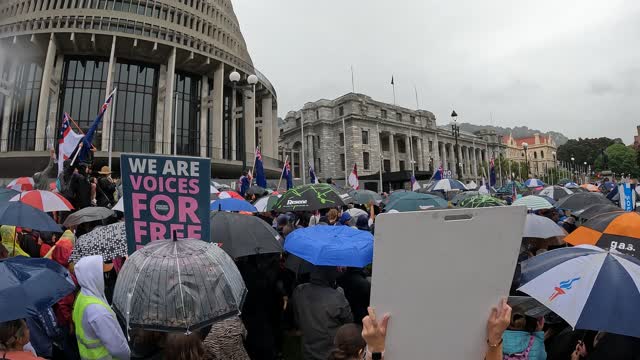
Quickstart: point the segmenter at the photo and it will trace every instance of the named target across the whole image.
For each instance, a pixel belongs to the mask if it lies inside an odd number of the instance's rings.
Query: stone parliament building
[[[350,93],[333,100],[323,99],[305,104],[301,110],[288,112],[280,126],[279,153],[281,162],[288,157],[291,162],[294,177],[301,177],[303,170],[308,177],[308,163],[312,161],[317,176],[321,178],[343,179],[356,163],[359,176],[367,189],[377,190],[379,182],[379,173],[382,168],[384,190],[407,187],[413,165],[417,180],[428,180],[439,164],[462,180],[478,180],[487,174],[487,163],[491,157],[497,157],[504,152],[505,146],[500,136],[488,131],[472,134],[461,131],[458,138],[461,175],[456,174],[455,139],[450,126],[437,126],[434,114],[425,110],[413,110],[377,101],[364,94]],[[344,149],[346,140],[346,157]]]

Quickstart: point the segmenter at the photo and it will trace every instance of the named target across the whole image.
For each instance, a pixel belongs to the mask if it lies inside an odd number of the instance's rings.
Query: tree
[[[568,164],[571,164],[571,157],[575,158],[575,164],[582,164],[586,162],[589,164],[594,164],[597,157],[602,155],[600,154],[610,146],[621,140],[617,139],[612,139],[604,137],[599,138],[571,139],[564,144],[558,147],[557,154],[557,159]]]
[[[638,154],[633,148],[620,144],[614,144],[606,148],[605,155],[607,160],[608,170],[611,170],[613,173],[626,175],[631,174],[632,177],[637,177],[640,173],[637,160]],[[604,170],[604,163],[602,155],[601,155],[596,158],[595,165],[596,171]]]

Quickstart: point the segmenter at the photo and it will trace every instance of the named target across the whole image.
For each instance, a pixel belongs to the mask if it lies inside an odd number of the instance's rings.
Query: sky
[[[484,0],[392,0],[231,0],[255,66],[274,84],[278,95],[278,114],[282,117],[289,111],[299,109],[307,102],[338,97],[352,90],[351,71],[353,67],[356,92],[367,94],[376,100],[393,103],[392,75],[394,79],[397,105],[415,109],[417,89],[419,108],[434,112],[439,125],[448,124],[452,108],[458,113],[458,121],[499,126],[526,126],[544,131],[559,131],[570,138],[608,136],[632,143],[640,115],[640,0]]]

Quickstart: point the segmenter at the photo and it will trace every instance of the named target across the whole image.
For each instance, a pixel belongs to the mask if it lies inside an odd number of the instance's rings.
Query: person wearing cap
[[[116,190],[116,186],[115,183],[111,177],[111,169],[107,166],[103,166],[98,173],[99,177],[97,185],[96,197],[96,201],[98,206],[111,208],[115,205],[114,194]]]
[[[351,226],[351,222],[352,218],[350,214],[347,212],[343,212],[340,217],[339,222],[340,225],[349,226]]]

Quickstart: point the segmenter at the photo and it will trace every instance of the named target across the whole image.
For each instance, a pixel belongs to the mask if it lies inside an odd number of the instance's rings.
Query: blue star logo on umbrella
[[[560,282],[559,287],[555,287],[554,289],[554,293],[548,298],[550,302],[556,299],[558,296],[566,294],[565,290],[569,290],[572,288],[572,284],[577,281],[580,280],[580,276],[572,279]]]

